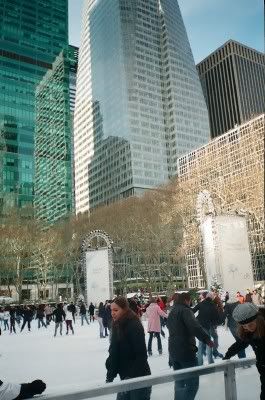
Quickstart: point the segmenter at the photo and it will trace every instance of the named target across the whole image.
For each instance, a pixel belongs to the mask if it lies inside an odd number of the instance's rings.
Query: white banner
[[[248,289],[252,289],[254,284],[251,259],[246,221],[245,217],[237,216],[216,216],[218,217],[207,216],[202,226],[202,230],[204,249],[205,262],[208,285],[209,287],[215,279],[221,283],[224,289],[234,294],[238,290],[244,292]]]
[[[103,303],[111,297],[110,289],[109,268],[108,249],[101,249],[97,250],[91,251],[86,252],[86,278],[87,300],[88,306],[92,302],[97,305],[102,301]]]

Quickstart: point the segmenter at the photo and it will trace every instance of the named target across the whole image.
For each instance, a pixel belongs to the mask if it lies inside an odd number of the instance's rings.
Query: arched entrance
[[[93,230],[82,240],[82,262],[84,274],[85,292],[85,298],[88,303],[92,302],[97,304],[102,301],[113,298],[113,254],[112,241],[107,233],[101,230]]]

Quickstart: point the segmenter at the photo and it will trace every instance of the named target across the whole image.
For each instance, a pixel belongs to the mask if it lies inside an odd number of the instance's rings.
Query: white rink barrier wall
[[[63,393],[53,396],[54,395],[41,396],[41,400],[82,400],[98,398],[105,395],[116,394],[120,392],[124,392],[136,389],[158,385],[184,379],[188,377],[198,376],[211,374],[219,372],[224,372],[224,382],[225,400],[238,400],[236,383],[235,370],[238,368],[254,365],[256,362],[256,358],[249,358],[244,359],[224,361],[220,363],[197,367],[189,368],[177,371],[173,371],[165,374],[154,375],[132,379],[117,383],[109,383],[100,387],[89,388],[86,390]]]

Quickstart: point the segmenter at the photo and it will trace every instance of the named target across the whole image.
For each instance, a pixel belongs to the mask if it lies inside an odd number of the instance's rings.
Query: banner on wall
[[[109,262],[108,249],[100,249],[86,252],[86,285],[87,303],[88,305],[92,302],[97,305],[102,301],[104,304],[105,300],[112,298],[111,297],[110,277],[109,268]]]

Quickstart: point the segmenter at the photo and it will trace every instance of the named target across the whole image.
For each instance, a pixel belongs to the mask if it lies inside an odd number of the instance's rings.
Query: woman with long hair
[[[265,321],[263,316],[259,312],[259,308],[252,303],[243,303],[245,304],[240,304],[235,308],[233,313],[233,317],[237,322],[239,326],[237,335],[239,339],[230,347],[225,355],[224,359],[229,359],[250,345],[253,349],[255,353],[257,361],[256,365],[258,370],[260,374],[261,386],[261,391],[260,400],[265,400]]]
[[[109,351],[109,356],[106,361],[107,375],[106,382],[112,382],[117,375],[119,375],[121,380],[144,376],[151,374],[149,365],[147,359],[147,354],[144,329],[138,316],[129,307],[127,299],[123,297],[118,297],[111,303],[111,311],[113,320],[112,327],[112,336]],[[144,388],[117,394],[117,400],[150,400],[151,388]]]

